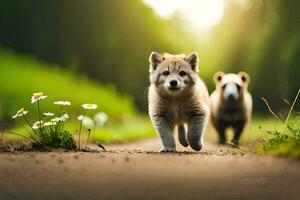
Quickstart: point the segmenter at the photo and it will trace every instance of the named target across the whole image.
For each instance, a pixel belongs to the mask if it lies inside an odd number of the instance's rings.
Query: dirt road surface
[[[161,142],[157,139],[151,139],[128,144],[106,146],[113,152],[90,153],[79,152],[75,153],[66,152],[28,153],[0,153],[0,200],[37,199],[41,200],[96,199],[110,200],[127,199],[139,200],[170,199],[226,199],[230,200],[279,199],[287,200],[292,199],[300,199],[300,162],[295,160],[261,156],[245,153],[232,152],[229,148],[208,144],[200,153],[196,153],[187,148],[188,153],[158,154]]]

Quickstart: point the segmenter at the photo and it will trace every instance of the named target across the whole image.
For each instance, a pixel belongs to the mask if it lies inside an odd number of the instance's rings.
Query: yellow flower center
[[[34,93],[33,95],[34,99],[38,99],[43,96],[43,93],[41,92],[37,93]]]

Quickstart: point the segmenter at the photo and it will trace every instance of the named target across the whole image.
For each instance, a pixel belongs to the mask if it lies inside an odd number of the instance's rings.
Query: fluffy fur
[[[212,93],[210,97],[211,115],[212,122],[219,135],[219,143],[223,145],[226,141],[226,128],[232,127],[234,131],[234,137],[231,141],[233,144],[238,145],[241,134],[247,122],[249,122],[251,118],[252,110],[252,98],[247,88],[250,80],[250,78],[248,74],[244,72],[241,72],[237,74],[230,73],[226,74],[222,72],[218,72],[214,75],[214,79],[216,86],[216,90]]]
[[[152,52],[149,59],[150,63],[150,84],[148,96],[149,106],[149,115],[154,126],[162,141],[163,147],[160,151],[165,152],[176,151],[175,140],[173,135],[173,131],[176,125],[177,126],[179,142],[186,148],[189,144],[193,150],[200,151],[204,142],[202,138],[209,116],[209,95],[206,87],[204,83],[198,76],[198,61],[197,54],[193,53],[187,56],[183,55],[172,55],[166,54],[162,55]]]

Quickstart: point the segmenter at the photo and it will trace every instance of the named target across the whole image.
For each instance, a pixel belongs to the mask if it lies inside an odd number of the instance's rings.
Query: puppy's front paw
[[[203,141],[201,137],[200,141],[196,140],[197,139],[189,140],[189,141],[191,148],[196,151],[200,151],[201,150],[203,146]]]
[[[162,150],[161,148],[159,152],[162,153],[172,152],[176,152],[176,149],[172,147],[163,147]]]

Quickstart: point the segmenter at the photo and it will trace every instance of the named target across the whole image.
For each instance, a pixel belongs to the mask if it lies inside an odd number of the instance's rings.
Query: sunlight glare
[[[208,29],[212,27],[218,23],[222,19],[224,12],[224,4],[223,0],[143,0],[146,4],[153,8],[156,13],[163,18],[167,19],[173,17],[176,13],[180,13],[184,20],[188,21],[198,28]]]

